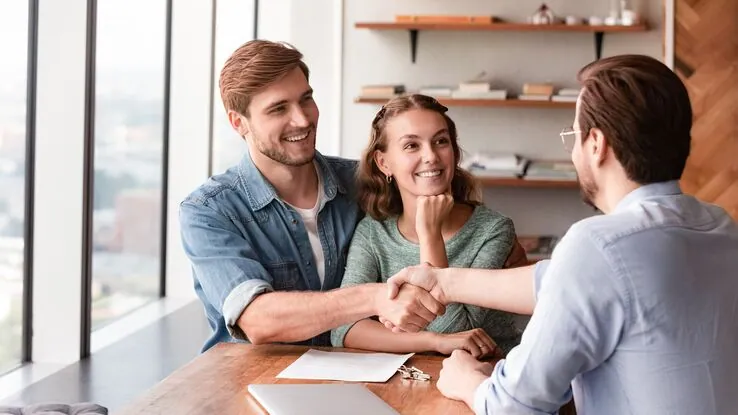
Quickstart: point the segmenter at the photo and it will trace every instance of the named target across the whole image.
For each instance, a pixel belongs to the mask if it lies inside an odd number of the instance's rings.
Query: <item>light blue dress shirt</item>
[[[640,187],[625,197],[610,214],[588,218],[572,226],[553,253],[551,260],[539,263],[535,273],[537,297],[536,308],[519,345],[497,364],[492,375],[476,389],[474,407],[477,414],[554,414],[573,394],[579,415],[600,414],[608,415],[645,414],[721,415],[738,413],[738,227],[724,210],[681,193],[678,182],[663,182]]]

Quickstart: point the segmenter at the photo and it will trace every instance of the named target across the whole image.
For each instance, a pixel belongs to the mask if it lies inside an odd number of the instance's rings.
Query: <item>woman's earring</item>
[[[388,184],[392,182],[392,175],[386,175],[386,181]]]

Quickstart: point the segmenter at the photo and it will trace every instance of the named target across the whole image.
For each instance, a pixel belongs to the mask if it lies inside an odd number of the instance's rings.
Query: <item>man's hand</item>
[[[423,239],[441,235],[442,226],[454,206],[453,196],[447,193],[438,195],[428,196],[419,196],[416,201],[416,233],[421,240]]]
[[[388,298],[384,293],[380,291],[377,297],[377,313],[382,321],[391,324],[397,331],[413,332],[417,332],[422,330],[438,316],[445,312],[445,306],[434,298],[430,293],[423,289],[412,285],[407,285],[401,288],[398,294],[392,299]]]
[[[411,284],[421,288],[429,292],[438,301],[443,304],[447,304],[443,290],[439,282],[437,273],[439,269],[423,263],[422,265],[407,267],[388,279],[387,283],[389,290],[389,299],[394,298],[403,284]]]
[[[456,333],[440,333],[436,334],[436,345],[435,350],[439,353],[447,355],[451,354],[454,350],[463,350],[468,352],[476,359],[493,354],[497,349],[496,343],[492,340],[486,332],[479,328]]]
[[[519,242],[516,236],[514,241],[513,246],[509,255],[503,267],[506,268],[514,268],[529,265],[529,262],[527,258],[526,252]]]
[[[475,359],[472,355],[465,351],[459,350],[455,350],[450,357],[444,360],[437,385],[440,392],[445,396],[451,399],[464,401],[470,408],[473,407],[474,394],[479,385],[492,374],[493,367],[490,363],[480,362]]]

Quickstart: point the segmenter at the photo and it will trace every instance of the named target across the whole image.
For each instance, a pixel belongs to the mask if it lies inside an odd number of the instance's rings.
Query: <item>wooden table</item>
[[[332,383],[327,381],[276,379],[276,375],[293,362],[309,348],[301,346],[271,345],[256,346],[244,344],[220,343],[168,377],[119,413],[128,414],[267,414],[247,391],[247,385],[254,383]],[[402,379],[398,373],[385,383],[364,383],[367,387],[402,414],[473,414],[464,403],[451,400],[442,396],[435,385],[441,368],[443,356],[415,355],[406,362],[431,375],[432,380],[427,382]],[[345,348],[340,351],[353,351]]]

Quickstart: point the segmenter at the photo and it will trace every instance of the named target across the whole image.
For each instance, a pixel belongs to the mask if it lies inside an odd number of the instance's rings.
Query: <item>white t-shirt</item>
[[[315,205],[309,209],[302,209],[290,204],[301,217],[305,226],[313,253],[314,259],[321,285],[324,283],[325,276],[324,255],[322,246],[318,232],[317,222],[318,218],[318,214],[324,197],[324,191],[320,172],[316,165],[316,171],[318,175],[318,196]]]

